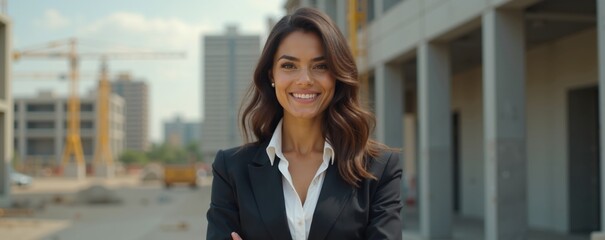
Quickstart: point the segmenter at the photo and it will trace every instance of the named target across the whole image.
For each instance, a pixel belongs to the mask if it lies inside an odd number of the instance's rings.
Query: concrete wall
[[[598,77],[596,45],[596,30],[592,29],[529,49],[526,55],[527,67],[527,144],[528,174],[528,218],[530,227],[549,229],[565,232],[568,230],[568,223],[567,128],[567,91],[576,87],[596,86]],[[476,68],[466,72],[454,75],[452,85],[452,108],[460,112],[461,136],[460,140],[461,176],[461,214],[470,217],[483,218],[484,205],[483,120],[482,79],[481,68]]]
[[[591,29],[530,50],[527,56],[528,72],[528,148],[530,182],[529,191],[529,223],[536,226],[552,228],[562,231],[568,231],[568,191],[567,161],[568,157],[567,114],[567,94],[568,90],[579,87],[596,86],[598,77],[596,37],[596,29]]]
[[[483,218],[484,212],[484,175],[483,132],[484,127],[483,122],[483,118],[482,73],[480,68],[477,68],[454,76],[452,84],[452,108],[459,113],[459,120],[460,134],[459,138],[460,172],[460,198],[461,206],[460,213],[464,215],[479,218]]]

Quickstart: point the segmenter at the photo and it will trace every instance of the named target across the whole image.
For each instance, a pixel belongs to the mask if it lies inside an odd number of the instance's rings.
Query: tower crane
[[[350,47],[354,57],[357,61],[360,72],[358,77],[361,84],[360,89],[362,101],[368,105],[370,97],[368,73],[367,52],[367,10],[368,0],[348,0],[348,36]]]
[[[22,58],[55,59],[59,58],[63,59],[67,58],[69,62],[69,77],[70,87],[68,105],[68,128],[65,145],[61,164],[64,166],[74,159],[77,167],[82,168],[85,162],[82,147],[80,133],[80,117],[78,87],[79,73],[78,64],[81,59],[101,59],[101,75],[99,81],[98,97],[99,111],[99,125],[97,137],[97,143],[94,160],[95,163],[102,163],[111,164],[113,161],[110,150],[108,121],[109,121],[108,107],[110,91],[109,75],[107,67],[107,63],[108,59],[124,60],[127,59],[154,59],[177,58],[182,58],[186,55],[181,52],[97,52],[79,53],[77,50],[78,41],[74,38],[65,40],[55,41],[45,44],[40,47],[31,48],[19,51],[14,51],[13,59],[18,60]],[[63,49],[55,50],[66,46],[67,50]]]

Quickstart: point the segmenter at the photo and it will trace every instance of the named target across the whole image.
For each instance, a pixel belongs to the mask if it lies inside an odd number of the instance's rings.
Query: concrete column
[[[601,185],[600,183],[601,191],[601,232],[605,232],[605,1],[599,0],[597,2],[598,27],[597,25],[598,43],[597,42],[598,53],[599,84],[599,94],[600,130],[600,168]]]
[[[347,10],[348,8],[347,1],[336,1],[336,17],[335,21],[338,27],[341,31],[344,36],[348,36],[347,13],[348,14]]]
[[[327,6],[326,1],[328,0],[317,0],[316,2],[316,6],[314,6],[318,9],[319,9],[324,12],[327,12]]]
[[[67,178],[72,178],[77,180],[81,180],[86,178],[86,173],[85,164],[78,165],[78,164],[74,162],[70,162],[64,165],[63,166],[63,176]]]
[[[485,239],[489,240],[504,239],[527,239],[527,180],[525,109],[525,66],[524,25],[523,14],[521,10],[497,10],[493,9],[484,13],[482,18],[483,28],[483,61],[484,123],[485,195]]]
[[[18,102],[18,115],[14,115],[18,117],[18,130],[17,134],[19,143],[19,152],[20,156],[19,156],[22,163],[27,159],[27,151],[26,153],[27,147],[28,149],[26,138],[27,140],[26,123],[25,119],[26,105],[24,100]]]
[[[452,214],[453,209],[452,192],[451,123],[450,91],[451,73],[449,52],[447,44],[429,43],[420,43],[418,51],[418,98],[419,130],[420,171],[419,175],[420,191],[420,225],[421,233],[425,239],[450,239],[452,232]]]
[[[114,178],[116,169],[114,164],[112,163],[94,163],[93,170],[94,168],[94,174],[96,177],[103,178]]]
[[[403,148],[403,128],[402,124],[404,103],[403,105],[403,78],[402,69],[398,66],[394,66],[383,64],[378,64],[375,70],[375,96],[376,126],[376,134],[377,140],[391,147],[398,148]]]
[[[65,116],[65,112],[63,109],[63,101],[59,100],[55,100],[55,118],[54,122],[55,128],[54,140],[55,158],[55,162],[53,163],[57,166],[61,165],[63,151],[63,147],[65,140],[64,132],[65,130],[64,126]]]
[[[381,17],[381,16],[383,12],[383,0],[375,0],[373,1],[374,7],[374,18],[375,20]]]
[[[300,7],[315,7],[311,5],[311,0],[300,0]]]

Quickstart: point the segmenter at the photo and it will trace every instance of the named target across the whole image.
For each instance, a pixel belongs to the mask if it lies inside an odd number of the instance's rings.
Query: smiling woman
[[[320,123],[322,114],[329,104],[333,97],[334,91],[335,80],[328,70],[327,63],[323,54],[323,49],[320,38],[315,33],[309,32],[296,31],[287,36],[283,41],[275,55],[277,56],[271,73],[278,102],[284,109],[284,118],[287,123],[293,118],[313,119],[314,122]]]
[[[374,123],[374,115],[361,107],[359,99],[359,83],[355,63],[342,34],[325,14],[311,8],[301,8],[291,15],[283,17],[271,31],[254,74],[254,79],[244,106],[242,117],[242,128],[248,144],[217,153],[213,166],[214,176],[210,208],[207,214],[208,222],[207,239],[401,239],[400,197],[402,166],[397,153],[389,151],[387,147],[370,139]]]

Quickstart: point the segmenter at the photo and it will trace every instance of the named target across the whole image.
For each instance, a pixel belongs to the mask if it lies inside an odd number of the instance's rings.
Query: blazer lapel
[[[347,204],[355,190],[355,189],[344,181],[340,176],[336,165],[332,165],[327,168],[323,184],[313,217],[308,239],[325,239],[325,237],[336,221],[343,209]]]
[[[282,187],[282,178],[281,174],[276,166],[280,161],[277,157],[272,167],[265,151],[266,144],[260,146],[252,162],[248,167],[249,174],[254,197],[256,201],[261,219],[274,239],[292,239],[288,226]]]

